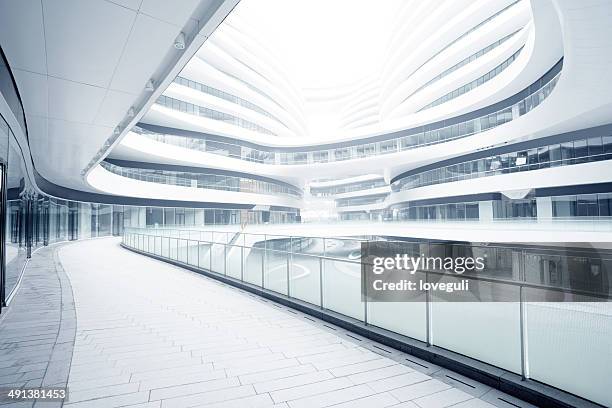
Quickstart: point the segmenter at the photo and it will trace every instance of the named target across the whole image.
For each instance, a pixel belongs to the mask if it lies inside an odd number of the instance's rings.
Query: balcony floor
[[[0,385],[65,385],[68,368],[69,407],[269,407],[446,407],[511,407],[503,399],[524,408],[528,404],[457,374],[351,334],[341,329],[192,272],[133,253],[120,247],[118,239],[108,238],[48,247],[36,252],[25,273],[22,285],[0,324]],[[76,334],[72,308],[72,293],[76,315]],[[24,353],[41,357],[25,361]],[[40,314],[30,309],[45,308]]]

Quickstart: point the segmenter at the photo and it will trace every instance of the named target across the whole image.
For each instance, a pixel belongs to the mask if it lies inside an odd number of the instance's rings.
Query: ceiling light
[[[133,118],[135,115],[135,111],[133,107],[131,107],[128,111],[127,115],[129,118]]]
[[[151,92],[155,90],[155,85],[153,80],[151,78],[147,83],[145,87],[145,90]]]
[[[174,45],[174,46],[176,49],[181,50],[185,48],[185,34],[182,32],[181,31],[175,40]]]

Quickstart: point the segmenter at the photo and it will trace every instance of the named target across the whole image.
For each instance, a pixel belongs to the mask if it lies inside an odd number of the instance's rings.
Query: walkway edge
[[[599,408],[603,406],[558,389],[546,385],[533,380],[523,380],[520,375],[505,370],[436,346],[428,346],[423,342],[383,329],[369,325],[355,319],[319,307],[224,275],[177,261],[129,247],[122,242],[121,246],[127,250],[180,267],[252,293],[325,321],[369,339],[432,363],[455,372],[537,406],[572,408],[576,407]]]

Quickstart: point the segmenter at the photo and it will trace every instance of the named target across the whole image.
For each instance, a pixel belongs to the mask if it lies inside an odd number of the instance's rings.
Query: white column
[[[553,218],[552,203],[552,197],[536,197],[537,217],[538,220],[549,219]]]
[[[493,219],[493,202],[491,201],[480,201],[479,204],[479,217],[480,221],[492,221]]]

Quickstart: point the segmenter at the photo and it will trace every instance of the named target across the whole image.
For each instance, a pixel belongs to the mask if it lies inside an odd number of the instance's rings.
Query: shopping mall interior
[[[612,2],[605,0],[180,0],[0,0],[0,407],[248,407],[399,407],[612,407],[612,80]],[[364,292],[370,252],[380,248],[420,257],[473,257],[487,261],[485,270],[461,272],[461,280],[477,288],[460,295],[426,290],[385,301]],[[429,284],[455,282],[458,273],[436,264],[412,272]]]

